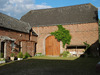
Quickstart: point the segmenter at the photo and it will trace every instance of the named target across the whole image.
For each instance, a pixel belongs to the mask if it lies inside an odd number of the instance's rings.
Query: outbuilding
[[[5,58],[9,58],[11,54],[11,53],[15,53],[16,57],[19,51],[20,53],[20,51],[23,52],[24,55],[27,51],[31,56],[34,56],[35,49],[35,45],[37,42],[37,35],[32,29],[29,23],[26,23],[22,21],[16,19],[6,15],[2,13],[0,13],[0,54],[3,53],[4,57]]]

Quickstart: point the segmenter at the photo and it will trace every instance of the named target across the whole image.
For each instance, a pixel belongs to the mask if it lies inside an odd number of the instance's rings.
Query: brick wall
[[[97,42],[96,45],[97,48],[98,46],[98,41],[97,43],[98,39],[98,23],[87,23],[85,24],[81,24],[67,25],[63,25],[63,27],[69,30],[72,37],[71,41],[71,45],[84,45],[83,42],[86,42],[91,45],[95,44],[95,42]],[[38,37],[37,40],[37,49],[36,47],[37,53],[43,53],[44,55],[45,51],[45,38],[51,34],[49,33],[56,31],[58,29],[57,26],[46,26],[44,27],[33,27],[33,30],[37,33]],[[60,48],[64,50],[66,49]]]
[[[31,41],[29,41],[29,34],[26,33],[18,32],[17,31],[9,30],[10,29],[0,28],[0,36],[6,36],[13,39],[15,39],[15,42],[14,42],[16,46],[14,52],[16,56],[16,57],[18,52],[19,52],[20,49],[19,48],[20,48],[20,43],[21,41],[28,41],[28,43],[24,43],[27,44],[25,46],[27,45],[28,46],[28,48],[25,48],[25,47],[23,48],[23,53],[25,53],[27,50],[33,57],[34,53],[33,54],[30,51],[28,51],[30,49],[29,46],[31,47],[31,50],[34,50],[34,44],[36,42],[36,39],[37,37],[34,36],[31,36],[34,39],[31,39]],[[11,41],[6,41],[7,47],[6,48],[7,51],[6,51],[6,55],[8,58],[12,52],[12,50],[11,50]],[[25,49],[28,49],[28,50]],[[29,48],[29,49],[28,48]]]
[[[29,41],[22,41],[22,49],[21,49],[24,55],[26,52],[28,53],[32,56],[34,56],[35,48],[35,42]]]

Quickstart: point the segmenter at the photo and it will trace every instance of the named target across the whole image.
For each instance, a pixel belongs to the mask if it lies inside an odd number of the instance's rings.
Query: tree
[[[71,40],[71,36],[69,30],[67,30],[61,25],[57,25],[58,29],[57,31],[53,32],[51,32],[51,35],[54,35],[55,37],[58,41],[62,41],[63,43],[63,49],[66,43],[67,44],[69,45]]]

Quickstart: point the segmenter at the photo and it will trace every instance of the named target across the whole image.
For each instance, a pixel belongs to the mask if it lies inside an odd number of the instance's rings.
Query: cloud
[[[0,12],[4,13],[10,16],[20,19],[20,17],[24,15],[26,13],[31,10],[40,9],[48,8],[52,8],[52,7],[47,5],[46,3],[43,3],[39,5],[35,4],[35,0],[0,0]]]

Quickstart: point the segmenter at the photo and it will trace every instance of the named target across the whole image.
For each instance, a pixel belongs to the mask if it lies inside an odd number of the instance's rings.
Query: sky
[[[19,19],[24,15],[31,10],[43,9],[50,8],[62,7],[67,6],[77,5],[89,3],[93,4],[94,6],[98,8],[98,12],[99,18],[100,20],[100,0],[0,0],[0,12],[15,18]]]

